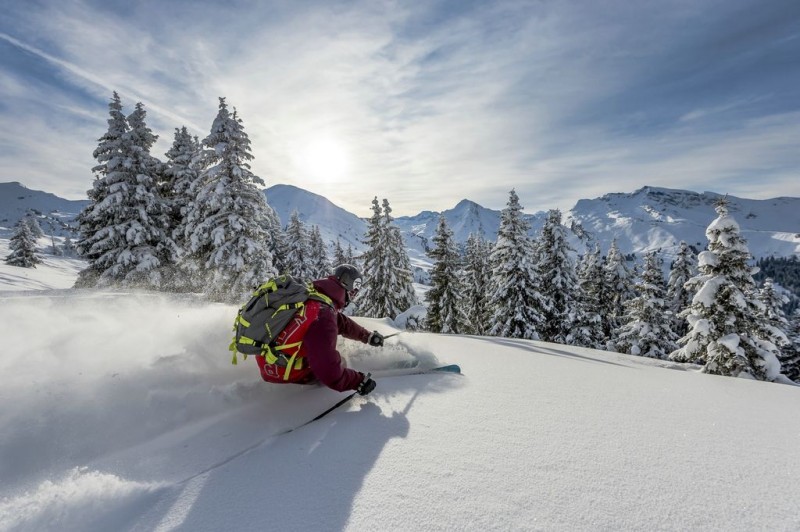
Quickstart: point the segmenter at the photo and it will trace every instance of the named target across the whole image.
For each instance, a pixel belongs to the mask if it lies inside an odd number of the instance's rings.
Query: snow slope
[[[0,183],[0,235],[10,236],[12,227],[31,209],[38,213],[40,225],[45,233],[49,234],[53,233],[63,236],[67,234],[66,224],[72,221],[83,208],[88,204],[90,200],[67,200],[46,192],[28,189],[18,182]]]
[[[227,348],[235,308],[184,297],[139,293],[54,290],[0,292],[0,530],[623,530],[797,530],[800,526],[800,501],[797,497],[800,457],[799,387],[704,375],[693,367],[559,345],[506,339],[405,333],[380,350],[343,340],[340,347],[351,366],[371,371],[406,363],[459,363],[465,375],[427,375],[379,378],[376,391],[321,420],[287,434],[279,434],[312,418],[344,395],[321,388],[261,383],[253,359],[230,366]],[[394,329],[387,321],[359,319],[366,326],[388,332]]]
[[[5,263],[5,258],[10,255],[9,239],[0,238],[0,291],[37,290],[71,288],[75,283],[79,272],[86,267],[87,263],[81,259],[61,256],[57,257],[45,252],[51,247],[51,239],[46,236],[37,240],[38,257],[43,261],[35,268],[26,268],[11,266]],[[63,246],[64,238],[55,237],[56,245]]]

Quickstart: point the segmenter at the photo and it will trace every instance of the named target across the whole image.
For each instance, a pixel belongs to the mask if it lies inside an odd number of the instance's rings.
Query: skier
[[[385,337],[376,331],[370,332],[340,312],[355,296],[362,285],[362,275],[353,265],[343,264],[336,267],[333,275],[312,282],[313,288],[331,299],[332,306],[316,300],[308,300],[305,305],[305,312],[297,317],[278,337],[279,343],[284,344],[302,342],[297,353],[297,362],[286,377],[287,360],[281,356],[274,364],[268,363],[264,355],[257,355],[256,359],[263,379],[268,382],[307,384],[319,382],[336,391],[354,390],[363,395],[369,394],[376,386],[375,381],[364,374],[347,367],[336,348],[338,334],[377,347],[383,346]]]

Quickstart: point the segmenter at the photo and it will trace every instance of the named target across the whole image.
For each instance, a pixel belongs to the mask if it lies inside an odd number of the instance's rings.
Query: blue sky
[[[366,216],[373,195],[388,198],[397,216],[451,208],[464,197],[496,209],[503,208],[513,186],[528,212],[551,208],[570,209],[577,200],[614,192],[629,192],[646,185],[725,193],[752,198],[800,195],[800,2],[795,0],[531,1],[282,1],[0,1],[0,181],[16,181],[72,199],[83,197],[91,184],[92,151],[105,130],[109,97],[117,89],[128,113],[142,100],[151,126],[160,137],[153,153],[161,158],[172,142],[174,129],[184,125],[201,138],[207,135],[221,95],[239,111],[253,145],[253,171],[269,184],[289,183],[320,193],[352,212]]]

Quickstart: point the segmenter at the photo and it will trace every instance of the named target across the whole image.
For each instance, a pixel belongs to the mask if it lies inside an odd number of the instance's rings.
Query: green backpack
[[[332,299],[316,290],[311,283],[303,283],[294,279],[287,274],[271,279],[259,286],[248,301],[239,310],[233,326],[234,336],[229,348],[233,353],[232,364],[237,365],[237,353],[241,353],[246,360],[248,355],[264,355],[269,363],[274,363],[281,349],[293,347],[289,345],[275,345],[275,340],[298,312],[303,308],[309,299],[320,301],[333,306]]]

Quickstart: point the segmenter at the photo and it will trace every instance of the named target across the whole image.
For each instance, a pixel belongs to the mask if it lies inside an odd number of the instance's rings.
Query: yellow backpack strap
[[[308,285],[309,297],[316,300],[323,302],[330,306],[334,306],[333,300],[329,297],[321,292],[320,292],[313,287],[313,284],[309,283]]]

